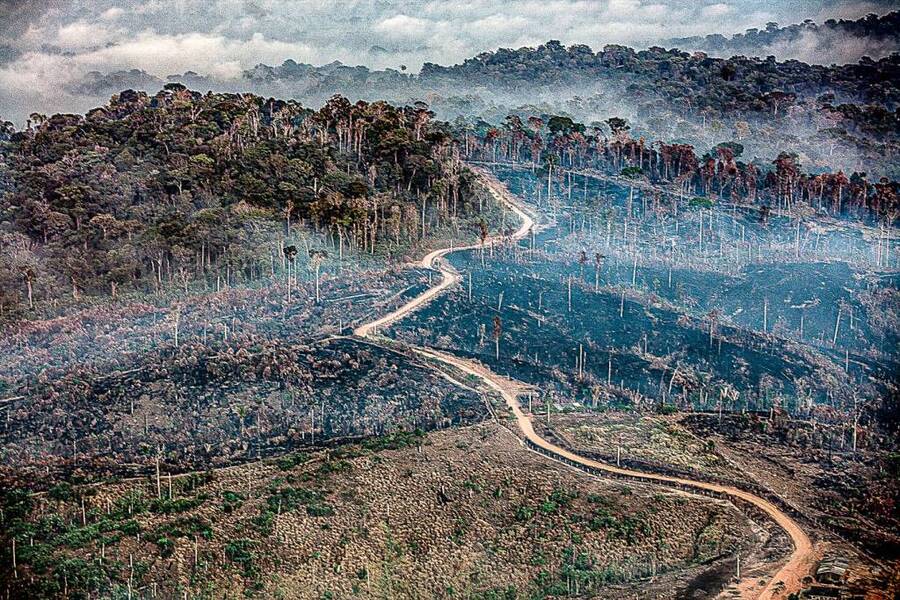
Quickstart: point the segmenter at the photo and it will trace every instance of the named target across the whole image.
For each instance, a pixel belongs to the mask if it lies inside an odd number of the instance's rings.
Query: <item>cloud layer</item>
[[[447,65],[496,47],[535,46],[552,38],[599,48],[610,42],[644,46],[674,37],[737,32],[773,21],[788,23],[806,18],[857,17],[871,11],[884,12],[891,3],[793,0],[778,3],[760,0],[739,0],[687,2],[679,0],[460,0],[413,0],[401,3],[378,0],[135,0],[115,2],[108,0],[0,0],[0,115],[20,121],[23,111],[83,110],[89,101],[70,92],[88,73],[138,69],[158,78],[193,70],[221,81],[238,80],[243,70],[260,63],[279,64],[287,58],[320,65],[335,60],[352,65],[361,64],[374,68],[406,66],[414,72],[425,61]]]

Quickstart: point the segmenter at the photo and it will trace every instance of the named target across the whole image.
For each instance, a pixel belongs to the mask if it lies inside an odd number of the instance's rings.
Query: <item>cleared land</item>
[[[531,414],[526,414],[519,405],[519,395],[524,391],[520,383],[502,378],[476,362],[421,348],[421,353],[470,375],[479,378],[488,386],[501,394],[508,408],[512,411],[519,429],[530,444],[554,458],[597,471],[621,477],[638,477],[665,485],[685,487],[721,495],[740,502],[746,502],[767,515],[790,536],[793,549],[786,563],[780,566],[770,581],[760,583],[762,589],[750,592],[746,595],[763,599],[780,597],[798,591],[802,588],[801,581],[810,571],[815,554],[811,541],[801,526],[786,513],[769,501],[738,488],[679,477],[673,477],[624,469],[579,456],[566,449],[548,442],[534,432]],[[519,230],[511,236],[511,241],[524,237],[533,228],[533,219],[520,208],[520,203],[503,188],[495,184],[489,187],[498,199],[503,201],[520,215],[523,222]],[[400,318],[416,309],[433,295],[430,290],[421,294],[422,302],[412,301],[391,315],[391,320]],[[446,286],[445,282],[455,279],[455,271],[441,266],[443,281],[431,290],[439,290]],[[499,337],[499,318],[495,323],[495,340]],[[368,335],[369,329],[363,328],[360,335]],[[499,360],[499,345],[495,356]]]
[[[851,558],[847,587],[883,597],[876,592],[891,589],[891,564],[871,559],[896,554],[898,528],[895,515],[891,511],[897,492],[896,480],[882,454],[862,446],[853,454],[849,439],[842,449],[837,432],[820,426],[818,433],[808,422],[788,420],[782,413],[773,421],[753,415],[725,415],[720,423],[717,416],[704,414],[658,415],[625,412],[581,413],[552,415],[549,426],[543,421],[535,423],[541,434],[581,454],[615,462],[618,455],[620,464],[659,472],[689,474],[708,480],[728,482],[740,487],[776,494],[799,512],[820,524],[811,528],[816,534],[818,555],[837,553]],[[835,435],[833,448],[828,444],[830,435]]]
[[[51,577],[39,580],[44,592],[64,589],[127,591],[130,577],[132,589],[177,598],[187,589],[192,597],[222,597],[222,593],[238,595],[249,589],[264,597],[331,598],[352,597],[502,597],[507,593],[560,593],[595,590],[601,597],[640,597],[649,590],[676,591],[717,565],[716,561],[757,542],[747,520],[729,504],[634,484],[597,480],[524,451],[516,438],[495,423],[420,435],[405,433],[332,450],[289,455],[278,460],[172,479],[163,478],[161,500],[152,479],[78,490],[60,487],[34,500],[33,544],[19,549],[20,578],[25,584],[32,573],[53,569]]]

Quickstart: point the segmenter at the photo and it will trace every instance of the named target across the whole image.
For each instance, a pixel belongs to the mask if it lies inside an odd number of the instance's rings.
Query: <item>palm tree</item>
[[[528,123],[532,130],[533,134],[531,144],[532,172],[534,172],[541,154],[541,150],[543,146],[543,141],[540,134],[544,124],[543,120],[541,118],[534,116],[528,117]]]
[[[834,199],[837,201],[835,213],[840,215],[842,208],[843,192],[843,188],[849,184],[849,180],[842,170],[839,170],[837,174],[833,178],[833,183],[835,191]]]
[[[709,322],[709,346],[711,347],[713,343],[713,338],[715,329],[719,319],[721,312],[717,309],[713,309],[707,313],[707,318]]]
[[[800,309],[800,314],[799,337],[802,340],[804,336],[804,330],[805,310],[819,305],[821,301],[817,298],[800,303],[801,304],[793,305],[792,308]]]
[[[647,180],[642,169],[634,166],[630,166],[622,169],[620,174],[629,181],[629,195],[627,207],[628,218],[631,218],[635,186],[636,182],[642,182]]]
[[[247,409],[244,405],[240,405],[233,409],[235,413],[239,418],[240,436],[242,439],[244,436],[245,421],[247,414]]]
[[[30,310],[34,308],[33,297],[33,285],[35,278],[35,272],[30,266],[22,266],[20,269],[27,288],[27,296]]]

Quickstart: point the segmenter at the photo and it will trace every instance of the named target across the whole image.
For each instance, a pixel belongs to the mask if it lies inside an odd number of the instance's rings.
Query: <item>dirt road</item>
[[[476,361],[461,358],[429,348],[412,348],[419,354],[453,367],[480,380],[487,386],[499,393],[515,416],[517,425],[526,439],[555,458],[619,476],[639,478],[644,481],[657,482],[662,485],[693,489],[731,497],[752,504],[763,511],[791,537],[794,548],[789,558],[763,586],[757,585],[755,580],[741,581],[740,596],[749,600],[773,600],[787,597],[790,593],[799,591],[802,586],[801,579],[810,573],[816,554],[810,539],[796,521],[765,499],[734,487],[621,468],[583,457],[547,441],[534,431],[531,415],[522,410],[518,397],[529,388],[523,384],[498,375]],[[436,261],[452,251],[477,249],[479,244],[453,248],[445,248],[432,251],[421,260],[421,267],[438,268],[442,276],[441,281],[388,315],[357,327],[353,334],[363,338],[377,332],[378,327],[386,326],[402,318],[428,302],[459,280],[459,274],[450,267]],[[523,222],[512,238],[520,239],[528,235],[535,223],[524,207],[502,185],[486,172],[481,171],[480,175],[495,198],[515,212]]]
[[[361,337],[366,337],[371,333],[377,333],[378,328],[386,326],[407,315],[427,303],[443,291],[458,282],[460,278],[458,272],[446,266],[438,267],[442,277],[440,282],[426,290],[421,294],[390,313],[374,321],[360,325],[354,331],[354,335]],[[520,239],[528,235],[534,225],[534,220],[520,203],[511,197],[501,183],[485,172],[480,172],[482,177],[488,189],[498,202],[505,205],[514,212],[521,219],[521,224],[518,230],[511,236],[513,240]],[[482,244],[472,244],[463,246],[437,249],[429,253],[419,261],[419,266],[426,268],[433,269],[440,258],[452,252],[479,249]],[[485,239],[485,245],[495,242],[499,238],[492,237]]]

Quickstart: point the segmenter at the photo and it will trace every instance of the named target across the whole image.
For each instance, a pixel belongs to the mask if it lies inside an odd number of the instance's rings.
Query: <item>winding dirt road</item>
[[[439,265],[439,271],[443,277],[439,283],[427,289],[421,294],[390,313],[374,321],[363,324],[354,329],[354,335],[361,337],[366,337],[371,333],[377,333],[378,328],[387,326],[422,306],[459,281],[460,277],[456,271],[444,265]],[[485,171],[478,171],[488,189],[498,202],[505,205],[518,215],[521,221],[521,226],[512,236],[512,240],[518,240],[528,235],[534,225],[534,220],[517,201],[511,198],[501,183]],[[482,247],[479,243],[464,246],[443,248],[434,250],[421,259],[418,265],[424,268],[433,269],[440,258],[452,252],[478,249]],[[485,240],[485,244],[492,243],[499,240],[495,235]]]
[[[764,512],[790,536],[794,549],[789,557],[763,586],[757,585],[758,576],[739,582],[740,597],[755,600],[772,600],[783,598],[802,589],[802,579],[810,573],[816,555],[811,540],[795,520],[767,500],[735,487],[621,468],[583,457],[547,441],[534,431],[531,415],[523,411],[518,400],[520,394],[530,391],[531,387],[499,375],[477,362],[432,349],[411,348],[421,355],[443,363],[481,380],[485,385],[499,393],[513,413],[523,436],[533,445],[544,450],[554,459],[579,465],[621,477],[631,477],[672,487],[685,488],[727,496],[753,505]],[[416,310],[459,281],[459,274],[449,266],[439,263],[439,259],[454,251],[478,249],[478,244],[434,250],[421,259],[420,266],[427,268],[437,268],[442,276],[441,281],[394,311],[374,321],[358,326],[354,331],[355,335],[364,338],[376,333],[379,327],[387,326]],[[522,222],[512,239],[521,239],[530,233],[536,222],[524,206],[508,192],[504,186],[486,171],[479,170],[479,174],[493,196],[517,214]]]

